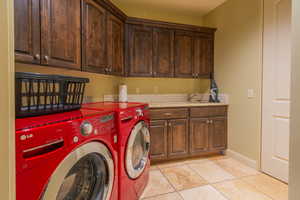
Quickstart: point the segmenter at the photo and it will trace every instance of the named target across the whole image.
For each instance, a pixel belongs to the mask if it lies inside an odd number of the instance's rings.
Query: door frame
[[[14,1],[10,0],[4,0],[0,5],[0,11],[1,15],[0,22],[0,36],[1,34],[0,41],[1,44],[0,49],[0,80],[1,90],[0,97],[1,101],[0,102],[0,125],[1,129],[0,140],[0,157],[3,162],[0,166],[0,174],[1,178],[0,183],[0,191],[3,199],[11,200],[15,200],[16,196],[15,194],[16,189],[15,172],[15,114],[14,106],[15,104],[14,85],[14,73],[15,69],[14,48]]]

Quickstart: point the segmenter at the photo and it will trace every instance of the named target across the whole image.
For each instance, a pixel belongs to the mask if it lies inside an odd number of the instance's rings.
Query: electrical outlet
[[[255,96],[255,94],[254,89],[248,89],[248,98],[254,98]]]

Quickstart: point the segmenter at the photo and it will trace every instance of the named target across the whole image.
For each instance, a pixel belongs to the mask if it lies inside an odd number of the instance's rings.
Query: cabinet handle
[[[169,124],[169,127],[173,126],[172,125],[171,121]]]
[[[35,54],[34,57],[35,60],[40,60],[40,55],[39,54]]]
[[[165,127],[169,126],[168,125],[168,122],[165,122]]]
[[[163,114],[168,116],[172,115],[172,113],[165,113]]]
[[[49,56],[44,56],[45,63],[48,64],[49,60]]]
[[[210,124],[213,124],[213,120],[210,120]]]

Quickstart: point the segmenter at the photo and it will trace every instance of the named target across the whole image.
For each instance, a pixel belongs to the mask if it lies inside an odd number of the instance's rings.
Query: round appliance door
[[[109,200],[111,193],[114,180],[114,165],[111,154],[105,145],[97,142],[91,142],[71,152],[60,164],[52,175],[42,198],[42,200]]]
[[[125,163],[128,176],[132,179],[135,179],[140,176],[143,172],[146,166],[149,159],[150,141],[150,135],[149,130],[145,122],[141,121],[141,122],[137,123],[134,128],[133,128],[128,140],[126,151],[126,163]]]

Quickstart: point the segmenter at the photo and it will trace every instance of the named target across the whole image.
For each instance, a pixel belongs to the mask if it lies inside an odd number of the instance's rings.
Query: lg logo
[[[33,138],[33,134],[29,134],[27,135],[21,135],[20,138],[22,141],[32,138]]]

